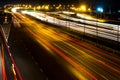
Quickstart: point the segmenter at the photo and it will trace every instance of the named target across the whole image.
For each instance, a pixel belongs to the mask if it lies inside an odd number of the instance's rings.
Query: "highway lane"
[[[36,62],[40,65],[39,67],[43,66],[42,67],[43,74],[44,73],[47,75],[48,79],[49,80],[68,80],[66,79],[70,80],[74,80],[75,79],[59,65],[60,64],[56,62],[56,59],[55,59],[49,55],[49,51],[48,53],[44,48],[42,48],[40,44],[36,43],[36,40],[35,42],[32,36],[30,38],[29,33],[26,34],[26,29],[23,28],[27,26],[23,23],[25,22],[20,23],[22,24],[21,28],[20,26],[14,26],[16,27],[11,29],[16,33],[13,34],[18,34],[15,36],[20,35],[17,37],[20,37],[26,46],[28,49],[29,47],[29,51],[27,52],[31,53],[35,61],[38,59],[38,62]],[[19,64],[19,62],[17,58],[16,59],[18,66],[19,67],[23,67]],[[22,56],[19,58],[24,57],[24,54],[21,54],[19,53],[17,54]],[[18,45],[22,45],[21,43],[17,43]],[[21,72],[22,71],[23,71],[21,68],[19,68]],[[27,66],[25,67],[24,65],[25,69],[29,66]],[[23,72],[22,76],[23,75],[26,73]],[[44,53],[45,54],[40,54],[40,53]],[[13,56],[15,57],[17,56],[15,55]],[[30,73],[33,74],[35,73]],[[38,80],[40,79],[35,79]],[[15,42],[14,44],[16,44]],[[18,46],[17,48],[19,48]],[[15,52],[13,53],[15,54]],[[20,63],[22,63],[21,61]],[[25,71],[27,71],[26,69]],[[32,37],[32,40],[31,38]],[[61,76],[63,77],[60,77]]]
[[[15,26],[11,26],[10,34],[9,36],[8,43],[10,47],[11,53],[13,57],[20,72],[23,80],[47,80],[47,77],[37,63],[34,59],[34,58],[31,54],[31,53],[28,49],[24,43],[25,37],[24,39],[24,34],[20,34],[22,33],[20,28],[18,31],[17,29],[19,28],[16,28],[16,24]],[[9,56],[7,54],[6,57],[6,67],[10,70],[6,71],[9,73],[7,73],[8,77],[8,80],[12,80],[14,79],[10,77],[13,77],[10,75],[11,71],[11,66],[10,61],[11,61]]]
[[[50,26],[43,24],[39,23],[39,22],[32,19],[30,19],[26,17],[25,16],[18,13],[19,14],[16,14],[18,18],[19,17],[18,21],[20,22],[24,22],[24,29],[27,34],[40,45],[45,48],[48,52],[49,55],[53,56],[58,63],[72,76],[74,77],[74,80],[111,80],[119,80],[120,78],[120,61],[119,56],[118,56],[114,54],[109,53],[106,51],[98,48],[92,45],[82,41],[78,39],[76,39],[66,34],[62,33],[62,31]],[[41,55],[42,54],[43,56],[43,53],[36,53]],[[57,79],[52,78],[55,80]],[[59,80],[58,78],[57,80]],[[65,78],[64,80],[66,80]]]

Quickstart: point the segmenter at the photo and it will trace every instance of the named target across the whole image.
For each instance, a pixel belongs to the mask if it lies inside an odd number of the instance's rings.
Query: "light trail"
[[[26,17],[23,20],[22,17],[20,17],[24,15],[18,14],[19,19],[25,23],[23,24],[27,26],[23,29],[30,35],[27,35],[31,37],[35,40],[41,45],[48,51],[49,51],[49,54],[55,57],[57,57],[56,58],[58,62],[64,60],[62,61],[64,62],[59,64],[64,64],[65,69],[67,70],[78,79],[81,80],[115,80],[120,79],[120,59],[117,55],[109,53],[92,45],[91,45],[80,40],[74,38],[68,35],[63,33],[59,30],[50,26],[45,25],[38,22],[30,19]],[[48,17],[45,19],[51,18],[51,19],[47,21],[54,20],[55,18],[45,16]],[[72,24],[74,25],[78,24],[76,23]],[[43,54],[45,53],[41,53],[39,54]],[[44,17],[43,20],[45,20]],[[63,24],[65,23],[63,22],[62,22]],[[42,19],[41,16],[40,18]]]
[[[22,13],[30,15],[43,21],[45,21],[49,23],[62,26],[66,27],[79,31],[83,32],[97,36],[113,40],[120,42],[120,28],[119,28],[120,26],[111,24],[97,22],[91,21],[81,19],[71,18],[73,17],[68,17],[66,16],[64,15],[61,17],[65,16],[64,18],[65,18],[77,21],[82,21],[80,22],[85,23],[87,24],[82,24],[75,22],[67,21],[55,18],[48,15],[44,13],[40,12],[35,12],[23,11]],[[89,24],[89,23],[93,25],[98,25],[96,26],[86,25]],[[98,27],[99,26],[101,27]]]

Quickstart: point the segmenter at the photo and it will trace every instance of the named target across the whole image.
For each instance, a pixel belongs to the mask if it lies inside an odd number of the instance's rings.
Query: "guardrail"
[[[2,60],[2,80],[22,80],[22,77],[17,66],[11,53],[7,42],[7,39],[8,35],[6,38],[6,36],[3,30],[4,30],[2,25],[1,27],[0,25],[0,31],[1,45]]]
[[[104,27],[103,25],[102,27],[103,23],[98,22],[94,22],[94,25],[90,25],[90,21],[89,24],[88,23],[87,25],[88,21],[86,23],[86,20],[82,20],[82,23],[80,22],[71,21],[67,20],[58,19],[54,17],[48,15],[42,12],[35,12],[23,11],[24,14],[27,14],[36,18],[42,21],[43,21],[57,25],[62,26],[75,30],[83,32],[89,34],[104,38],[112,40],[119,42],[120,42],[120,25],[104,24]]]

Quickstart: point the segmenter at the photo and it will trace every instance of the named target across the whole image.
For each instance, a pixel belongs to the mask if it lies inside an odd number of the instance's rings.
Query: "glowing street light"
[[[92,11],[91,8],[88,8],[88,12],[91,12]]]
[[[82,11],[86,11],[86,6],[84,5],[82,5],[81,8]]]
[[[49,10],[49,5],[46,5],[45,8],[45,10]]]
[[[41,6],[37,6],[37,9],[40,10],[41,8]]]
[[[98,7],[97,10],[97,12],[103,13],[103,11],[104,11],[102,7]]]
[[[79,8],[79,11],[87,12],[85,11],[87,10],[85,5],[81,5]]]

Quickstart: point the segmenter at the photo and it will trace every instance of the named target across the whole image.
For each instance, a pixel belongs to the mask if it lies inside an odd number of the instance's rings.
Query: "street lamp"
[[[47,5],[43,8],[45,8],[45,10],[49,10],[49,5]]]
[[[88,12],[91,12],[92,11],[91,8],[88,8]]]
[[[86,7],[87,6],[83,5],[81,7],[80,5],[80,10],[84,12],[86,12]]]
[[[41,6],[37,6],[37,9],[40,10],[41,8]]]
[[[97,12],[103,13],[103,11],[104,11],[102,7],[98,7],[97,10]]]

